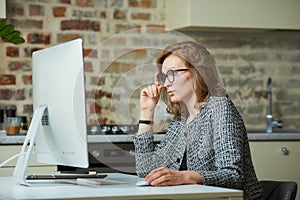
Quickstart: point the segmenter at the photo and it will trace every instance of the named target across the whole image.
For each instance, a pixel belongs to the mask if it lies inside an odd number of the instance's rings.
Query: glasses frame
[[[169,82],[172,83],[175,81],[175,75],[178,73],[176,72],[185,71],[189,70],[186,68],[181,68],[183,69],[179,69],[169,70],[165,73],[167,74],[161,72],[161,73],[158,74],[158,81],[160,85],[164,85],[167,78]],[[172,73],[172,78],[171,81],[169,77],[171,76],[171,75]]]

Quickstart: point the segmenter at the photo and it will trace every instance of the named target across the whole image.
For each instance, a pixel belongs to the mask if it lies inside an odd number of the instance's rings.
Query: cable
[[[2,167],[12,160],[19,157],[20,156],[26,153],[27,152],[23,152],[16,154],[13,156],[9,158],[0,164],[0,169]]]

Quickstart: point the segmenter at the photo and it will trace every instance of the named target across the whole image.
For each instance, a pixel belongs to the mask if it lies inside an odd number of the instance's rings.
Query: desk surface
[[[68,183],[57,183],[37,184],[31,187],[19,185],[16,185],[13,181],[11,177],[0,177],[0,199],[75,199],[101,199],[110,200],[125,199],[129,200],[140,199],[215,199],[229,199],[242,200],[242,191],[223,188],[214,187],[199,185],[188,185],[161,187],[155,187],[147,186],[139,187],[135,185],[137,178],[136,176],[114,173],[110,173],[106,179],[126,182],[126,184],[94,186],[85,186]]]

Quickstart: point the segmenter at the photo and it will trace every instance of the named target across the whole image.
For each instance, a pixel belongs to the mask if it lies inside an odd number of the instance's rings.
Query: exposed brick
[[[116,38],[111,38],[109,41],[109,45],[116,46],[116,47],[126,45],[126,43],[127,39],[123,37],[114,37]]]
[[[83,49],[83,53],[84,57],[87,57],[90,53],[92,50],[93,49]]]
[[[94,5],[92,0],[75,0],[76,5],[82,7],[93,7]]]
[[[71,0],[60,0],[61,3],[67,4],[71,4]]]
[[[0,89],[0,99],[5,100],[12,100],[10,99],[19,100],[24,100],[25,98],[25,90],[23,89],[19,89],[15,91],[14,89]]]
[[[136,50],[127,51],[127,53],[122,56],[122,59],[129,60],[133,60],[140,59],[147,56],[147,50],[145,49],[134,49]]]
[[[11,57],[19,57],[19,48],[17,47],[13,47],[10,46],[6,47],[6,56]]]
[[[105,84],[105,77],[101,76],[103,77],[96,76],[94,76],[90,78],[90,80],[89,84],[91,85],[100,86]]]
[[[124,11],[119,10],[115,10],[113,14],[113,18],[116,19],[126,19],[126,12]]]
[[[141,4],[141,7],[149,8],[153,7],[154,3],[152,3],[156,1],[152,0],[142,0],[140,4]]]
[[[101,109],[100,105],[97,104],[97,103],[93,103],[89,105],[89,109],[90,113],[96,113],[101,114]]]
[[[139,1],[137,0],[129,0],[129,5],[132,7],[138,7],[139,5]]]
[[[88,119],[87,122],[87,124],[94,125],[99,124],[97,119]]]
[[[17,27],[32,29],[42,29],[43,27],[43,20],[35,20],[23,19],[25,20],[17,19],[12,19],[11,22],[13,24]]]
[[[92,91],[88,91],[88,89],[85,93],[86,99],[94,99],[94,92]]]
[[[289,54],[283,55],[280,56],[281,59],[285,61],[299,63],[300,61],[300,57],[299,53],[291,54],[290,52]]]
[[[106,49],[102,49],[101,52],[101,58],[106,59],[104,58],[109,58],[110,52],[110,50]]]
[[[8,100],[12,99],[14,95],[14,91],[10,89],[0,89],[0,100]]]
[[[137,30],[141,28],[141,27],[140,25],[136,25],[132,24],[132,25],[127,24],[125,25],[121,24],[117,24],[115,30],[116,28],[116,31],[117,33],[129,30],[137,29]]]
[[[100,117],[102,118],[98,119],[98,123],[101,125],[102,124],[107,124],[108,123],[108,119],[104,117]]]
[[[93,96],[95,99],[100,99],[104,97],[111,98],[112,96],[112,94],[102,90],[99,90],[95,91],[95,92]]]
[[[50,39],[51,35],[49,33],[45,34],[41,33],[31,33],[27,35],[27,42],[33,44],[50,44]]]
[[[52,10],[53,16],[58,17],[65,17],[66,9],[66,7],[53,7]]]
[[[73,17],[80,18],[98,18],[99,16],[99,12],[96,10],[87,11],[79,10],[73,10],[72,15]]]
[[[29,10],[30,17],[31,16],[35,16],[44,15],[44,6],[38,5],[30,5]]]
[[[22,3],[10,3],[8,4],[7,2],[7,11],[6,9],[7,14],[15,16],[24,16],[24,4]]]
[[[99,15],[99,19],[100,18],[106,19],[107,17],[107,15],[105,11],[100,11]]]
[[[138,47],[146,47],[156,45],[160,47],[168,44],[173,41],[175,35],[164,31],[165,14],[164,9],[165,3],[155,0],[58,0],[54,1],[46,0],[7,0],[7,15],[6,22],[15,25],[16,29],[20,30],[23,37],[27,40],[27,35],[31,33],[43,34],[48,32],[51,37],[49,44],[44,44],[45,38],[38,36],[31,37],[29,42],[18,46],[5,43],[2,49],[3,55],[0,61],[1,71],[5,75],[10,75],[12,80],[6,77],[0,80],[5,83],[0,90],[0,98],[5,98],[0,104],[8,104],[15,103],[18,108],[23,107],[23,111],[28,118],[32,117],[32,107],[30,103],[32,99],[31,60],[32,52],[50,46],[83,37],[86,50],[83,54],[100,58],[99,63],[89,62],[85,63],[86,78],[89,90],[86,95],[88,106],[93,99],[101,106],[101,115],[95,117],[88,114],[88,122],[107,124],[114,122],[114,111],[118,108],[110,104],[111,98],[119,105],[129,101],[122,96],[123,87],[115,98],[111,95],[114,85],[125,72],[134,70],[139,64],[153,62],[159,50],[135,51],[129,51]],[[243,116],[247,127],[265,128],[265,122],[267,99],[266,80],[270,75],[273,79],[274,118],[278,119],[282,117],[284,121],[284,128],[298,127],[300,104],[298,100],[300,95],[299,85],[300,63],[300,58],[299,54],[300,46],[299,38],[294,37],[290,38],[290,33],[277,36],[269,32],[256,34],[242,33],[219,33],[207,34],[203,32],[187,33],[187,35],[204,44],[213,54],[221,71],[228,93]],[[138,88],[145,83],[135,80],[145,76],[147,71],[136,70],[136,75],[128,87]],[[110,40],[95,55],[92,49],[106,39]],[[6,55],[8,46],[18,48],[19,53],[18,57],[13,48],[9,53],[12,57]],[[139,99],[139,91],[130,97],[136,103]],[[128,30],[132,33],[118,37],[117,33]],[[62,20],[68,21],[62,29]],[[127,54],[119,56],[128,47]],[[169,35],[165,38],[160,36],[161,33]],[[107,68],[104,73],[100,74],[102,68]],[[100,91],[95,92],[90,87]],[[113,58],[115,63],[110,64]],[[150,77],[152,73],[147,73]]]
[[[84,71],[87,72],[93,72],[93,64],[91,62],[85,61],[84,64]]]
[[[98,58],[98,51],[94,49],[84,49],[84,57],[94,58]]]
[[[132,53],[139,57],[145,57],[147,54],[147,50],[145,49],[136,49],[130,52],[131,53]]]
[[[31,104],[24,104],[23,107],[23,113],[26,114],[32,114],[33,112],[33,105]]]
[[[109,72],[117,73],[120,72],[121,66],[121,64],[120,63],[115,61],[116,62],[112,62],[108,67],[106,71]]]
[[[256,96],[254,97],[258,99],[262,98],[267,99],[268,97],[268,92],[266,91],[255,91],[254,96]]]
[[[100,76],[96,77],[97,79],[97,85],[102,86],[100,85],[105,85],[105,80],[106,80],[105,76],[101,76],[99,77]]]
[[[124,64],[123,69],[125,72],[132,71],[134,68],[135,70],[136,65],[132,64]]]
[[[154,6],[154,0],[129,0],[129,3],[130,7],[137,7],[150,8]]]
[[[17,71],[21,70],[22,71],[27,72],[31,71],[31,62],[27,61],[10,61],[8,65],[9,70],[12,71]]]
[[[7,74],[0,74],[0,85],[15,85],[16,83],[16,79],[15,75]]]
[[[131,15],[131,18],[135,20],[149,20],[151,15],[148,13],[135,13]]]
[[[17,90],[16,91],[14,97],[15,100],[25,100],[26,99],[25,94],[25,90],[23,89],[19,89]]]
[[[8,65],[9,70],[12,71],[20,71],[18,70],[22,69],[22,63],[17,61],[18,62],[10,62]]]
[[[123,4],[127,1],[121,0],[111,0],[113,1],[108,1],[109,5],[109,7],[123,7]]]
[[[31,85],[32,83],[32,76],[30,75],[24,75],[22,76],[23,84],[26,85]]]
[[[82,38],[82,35],[73,33],[69,34],[58,34],[57,37],[57,42],[60,43],[66,42],[72,40],[79,38]]]
[[[88,30],[97,32],[100,31],[100,22],[96,21],[84,20],[63,20],[61,23],[61,30]]]
[[[167,30],[165,30],[165,26],[163,25],[162,25],[151,24],[147,25],[147,33],[167,33]]]
[[[27,47],[25,48],[24,49],[25,57],[32,57],[32,53],[36,51],[43,49],[39,47],[30,48],[32,47]]]

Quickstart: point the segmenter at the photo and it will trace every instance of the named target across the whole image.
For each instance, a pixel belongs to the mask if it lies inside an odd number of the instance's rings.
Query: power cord
[[[27,152],[23,152],[16,154],[6,160],[0,164],[0,168],[7,164],[8,163],[12,160],[19,157],[20,156],[26,153]]]

